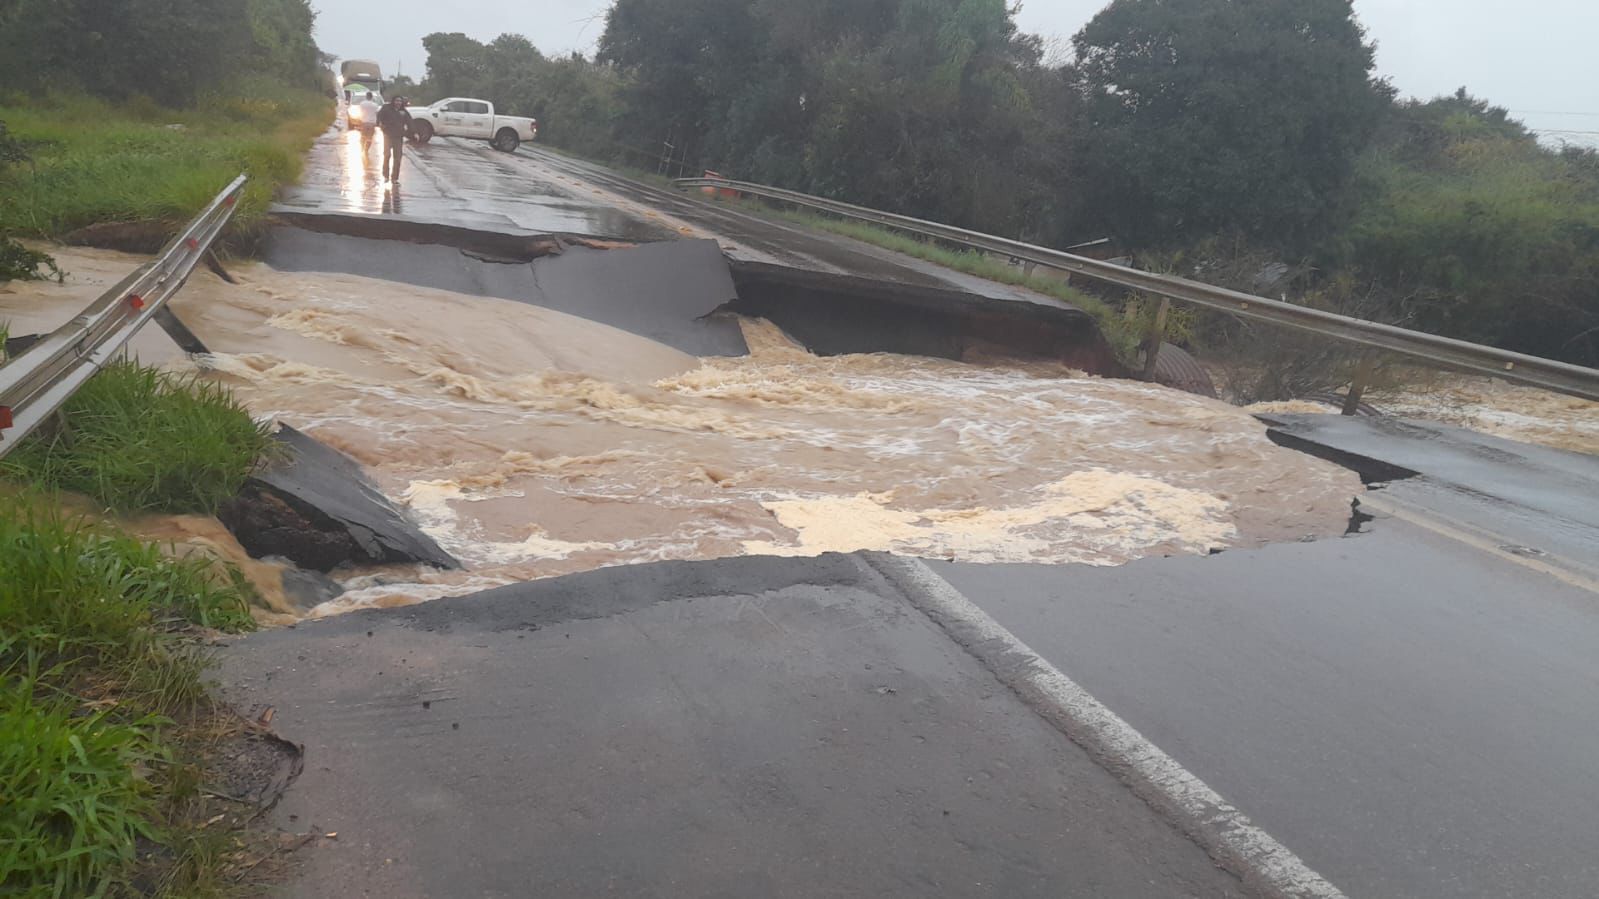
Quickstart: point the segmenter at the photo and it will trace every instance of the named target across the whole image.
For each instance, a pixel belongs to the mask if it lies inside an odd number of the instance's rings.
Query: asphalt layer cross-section
[[[758,558],[611,569],[399,610],[362,613],[243,638],[223,655],[228,698],[245,707],[275,706],[278,732],[306,743],[305,772],[274,814],[280,826],[338,833],[308,849],[288,892],[302,896],[772,896],[1197,897],[1239,895],[1240,884],[1023,703],[856,557]]]

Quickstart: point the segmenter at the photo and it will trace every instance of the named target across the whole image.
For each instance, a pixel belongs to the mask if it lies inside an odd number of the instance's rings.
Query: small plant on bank
[[[0,235],[0,282],[11,280],[27,281],[46,280],[64,281],[64,274],[50,255],[29,248],[4,235]]]
[[[11,280],[44,280],[52,278],[60,282],[65,278],[51,256],[25,247],[4,233],[0,233],[0,282]],[[5,122],[0,120],[0,173],[9,165],[31,161],[25,146],[10,133]]]
[[[224,502],[236,495],[246,480],[275,447],[269,432],[222,386],[190,376],[178,376],[123,361],[107,367],[87,383],[65,406],[63,424],[34,433],[0,463],[0,473],[11,479],[86,494],[121,512],[214,512]]]

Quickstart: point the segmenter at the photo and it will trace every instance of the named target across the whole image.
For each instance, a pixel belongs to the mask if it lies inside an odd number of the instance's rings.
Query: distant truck
[[[486,140],[495,148],[504,152],[514,152],[521,143],[536,140],[539,124],[533,118],[497,115],[493,104],[484,100],[469,98],[446,98],[424,108],[412,110],[412,133],[417,143],[427,143],[434,135]]]
[[[383,78],[380,65],[376,61],[353,59],[343,62],[340,69],[341,79],[341,84],[347,87],[352,84],[363,84],[370,90],[381,91],[383,87]]]

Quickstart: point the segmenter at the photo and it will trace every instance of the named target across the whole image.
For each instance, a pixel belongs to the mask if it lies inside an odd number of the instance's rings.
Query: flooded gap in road
[[[178,312],[215,352],[206,365],[259,414],[277,418],[349,454],[466,569],[461,571],[379,569],[338,573],[348,593],[313,610],[314,615],[415,602],[513,582],[621,564],[762,554],[800,555],[869,549],[967,561],[1114,564],[1153,554],[1185,553],[1344,533],[1360,480],[1340,467],[1273,445],[1256,419],[1224,403],[1143,383],[1088,377],[1057,362],[968,362],[875,352],[814,356],[765,319],[738,318],[748,356],[698,357],[614,327],[531,305],[344,275],[285,273],[258,265],[238,268],[239,286],[199,277],[179,297]]]

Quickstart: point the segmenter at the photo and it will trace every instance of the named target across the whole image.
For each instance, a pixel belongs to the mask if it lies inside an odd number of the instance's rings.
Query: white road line
[[[1332,899],[1345,895],[1218,794],[917,559],[874,553],[864,554],[869,564],[898,588],[915,605],[1036,710],[1149,803],[1169,817],[1223,867],[1266,896],[1302,899]]]
[[[1360,497],[1360,508],[1401,520],[1460,543],[1506,562],[1545,574],[1562,582],[1599,595],[1599,581],[1585,573],[1591,569],[1574,560],[1553,556],[1544,559],[1527,557],[1507,550],[1503,547],[1513,541],[1480,529],[1453,525],[1422,509],[1406,506],[1375,493],[1370,492]]]

